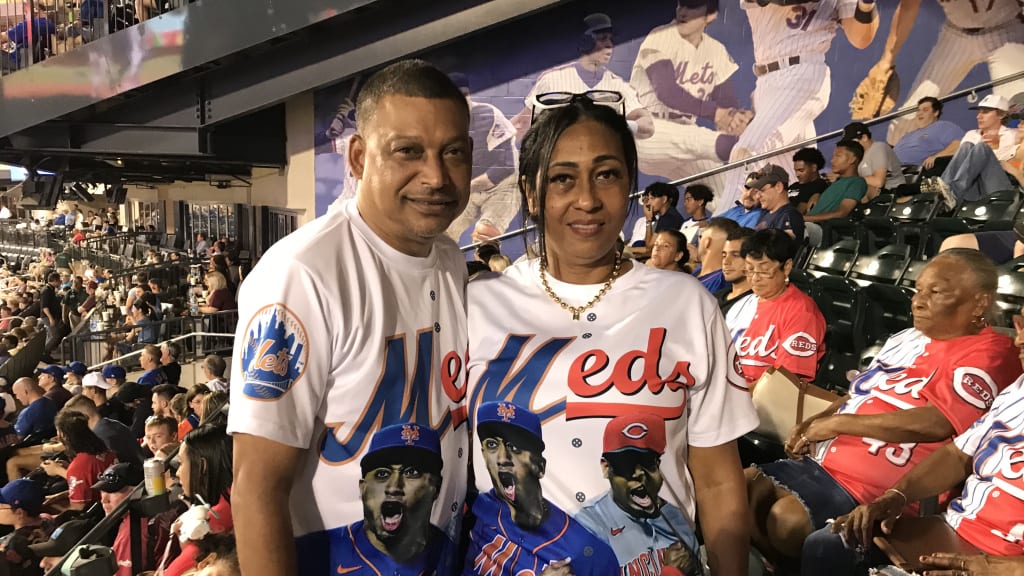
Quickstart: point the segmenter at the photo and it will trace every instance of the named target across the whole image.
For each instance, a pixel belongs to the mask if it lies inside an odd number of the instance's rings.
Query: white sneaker
[[[939,194],[945,206],[948,210],[953,210],[956,206],[957,200],[948,184],[940,178],[934,178],[934,184],[933,182],[934,191]]]

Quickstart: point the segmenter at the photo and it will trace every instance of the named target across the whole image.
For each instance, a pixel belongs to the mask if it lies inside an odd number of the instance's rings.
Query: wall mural
[[[474,36],[422,55],[453,75],[471,103],[474,162],[471,198],[465,214],[454,222],[448,233],[462,245],[520,227],[519,194],[515,181],[518,142],[531,122],[533,95],[556,91],[614,90],[624,94],[624,112],[636,135],[640,155],[641,187],[655,180],[675,180],[840,128],[850,121],[850,102],[858,85],[869,75],[894,66],[904,85],[899,107],[928,95],[938,96],[1024,69],[1024,18],[1017,0],[908,0],[881,3],[878,31],[853,19],[856,0],[818,0],[784,6],[737,0],[661,0],[637,5],[614,1],[575,2]],[[357,184],[344,164],[348,137],[355,131],[354,106],[362,75],[318,91],[315,97],[316,135],[316,211],[321,216],[336,199],[354,196]],[[716,212],[733,205],[749,167],[705,179],[716,194]],[[967,129],[977,126],[966,101],[948,104],[943,117]],[[876,139],[887,135],[891,144],[913,127],[913,115],[873,129]],[[1017,81],[994,90],[1008,97],[1024,91],[1024,83]],[[512,256],[522,253],[524,243],[513,239],[502,250]],[[791,152],[772,159],[792,172]],[[828,159],[835,140],[821,146]],[[894,17],[912,25],[894,25]],[[901,37],[889,37],[894,27]],[[634,227],[627,221],[627,236]]]

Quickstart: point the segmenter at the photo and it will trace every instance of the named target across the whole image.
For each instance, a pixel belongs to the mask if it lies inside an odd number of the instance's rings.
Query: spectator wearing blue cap
[[[36,374],[39,386],[45,391],[45,396],[53,401],[58,410],[62,409],[64,405],[72,396],[71,392],[63,387],[65,372],[62,367],[55,365],[49,365],[38,370]]]
[[[393,425],[382,428],[371,437],[369,449],[360,461],[362,476],[359,487],[364,513],[364,520],[315,535],[315,539],[327,538],[330,549],[330,561],[339,571],[382,574],[449,573],[454,568],[452,555],[439,553],[453,544],[442,531],[430,523],[431,512],[442,482],[441,444],[438,434],[429,427],[411,423]],[[308,565],[316,555],[302,553],[303,547],[323,544],[300,538],[298,542],[299,574],[321,573],[316,566]],[[439,561],[450,565],[438,566]]]
[[[44,501],[43,487],[34,481],[26,479],[19,479],[8,483],[0,491],[0,524],[14,527],[14,531],[0,539],[0,558],[3,558],[4,574],[16,575],[38,573],[35,569],[41,557],[33,552],[29,546],[48,541],[52,527],[51,523],[44,521],[40,514]]]
[[[82,387],[82,379],[88,372],[88,367],[83,362],[77,361],[73,361],[63,368],[64,372],[64,387],[73,394],[80,393],[81,389],[75,391],[75,387]]]
[[[476,521],[472,525],[469,549],[466,561],[468,565],[502,565],[510,562],[501,574],[514,574],[540,566],[559,568],[568,567],[573,575],[608,574],[610,566],[617,573],[618,561],[609,545],[589,531],[553,503],[544,498],[540,481],[545,475],[546,461],[542,454],[545,447],[539,417],[524,407],[504,401],[481,403],[476,415],[476,429],[487,470],[494,488],[479,495],[473,503],[471,511]],[[499,542],[515,542],[518,549],[510,559]]]

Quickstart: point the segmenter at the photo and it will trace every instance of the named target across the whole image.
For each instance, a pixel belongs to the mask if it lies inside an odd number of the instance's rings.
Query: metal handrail
[[[761,161],[789,151],[797,150],[839,136],[844,132],[841,128],[808,139],[736,161],[677,180],[669,182],[673,185],[679,186]],[[980,91],[1024,78],[1024,70],[1004,77],[979,84],[970,88],[963,89],[938,98],[943,103],[973,95]],[[863,122],[870,126],[891,120],[915,112],[917,107],[916,102],[906,107]],[[492,240],[500,241],[519,236],[535,230],[536,225],[531,225],[496,236]],[[461,248],[463,252],[475,249],[480,246],[481,242],[475,242]],[[638,190],[629,196],[630,200],[641,197],[643,192]]]
[[[219,337],[232,338],[236,335],[232,333],[198,332],[199,331],[174,337],[153,345],[161,345],[171,342],[175,342],[190,338],[203,337]],[[145,349],[139,349],[106,361],[90,366],[88,370],[92,371],[101,369],[107,365],[120,363],[123,360],[133,358],[142,354]]]

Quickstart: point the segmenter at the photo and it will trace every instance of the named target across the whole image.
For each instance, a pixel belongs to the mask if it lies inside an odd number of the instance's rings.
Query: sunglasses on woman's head
[[[535,95],[532,108],[531,123],[539,113],[549,110],[565,107],[577,102],[588,101],[594,104],[608,106],[619,111],[620,115],[625,116],[624,97],[618,91],[602,90],[590,90],[582,93],[564,92],[551,92]]]

